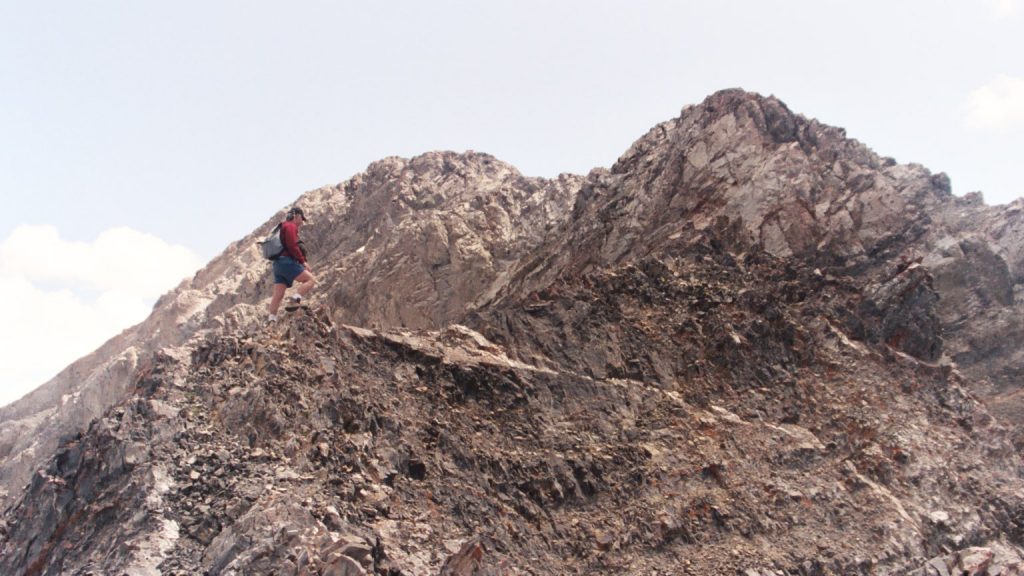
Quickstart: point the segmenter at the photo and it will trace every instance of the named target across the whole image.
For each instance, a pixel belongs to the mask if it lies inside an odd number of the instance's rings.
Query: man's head
[[[300,225],[305,222],[305,217],[302,209],[296,206],[290,209],[287,215],[286,219],[290,221],[294,221]]]

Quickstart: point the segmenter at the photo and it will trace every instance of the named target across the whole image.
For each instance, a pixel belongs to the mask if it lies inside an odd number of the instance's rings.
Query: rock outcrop
[[[990,574],[1024,574],[1024,486],[1015,424],[1024,420],[1022,203],[986,207],[978,196],[954,197],[946,176],[880,157],[839,130],[793,114],[779,100],[728,89],[649,131],[610,169],[550,180],[528,178],[488,155],[443,153],[381,160],[342,185],[311,191],[298,200],[313,223],[302,231],[320,282],[314,304],[266,327],[267,270],[254,245],[279,214],[157,303],[153,315],[24,400],[0,411],[0,451],[5,510],[0,529],[0,572],[7,574],[583,574]]]

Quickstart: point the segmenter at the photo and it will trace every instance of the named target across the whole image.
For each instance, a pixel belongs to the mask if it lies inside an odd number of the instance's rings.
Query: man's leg
[[[314,288],[316,281],[314,276],[308,271],[304,271],[294,280],[300,284],[297,290],[299,296],[304,297]]]
[[[269,307],[269,311],[272,316],[276,315],[286,290],[286,284],[274,284],[272,298]]]

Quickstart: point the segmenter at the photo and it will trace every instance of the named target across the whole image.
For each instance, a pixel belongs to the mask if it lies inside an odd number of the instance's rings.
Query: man
[[[275,322],[277,318],[277,313],[286,291],[295,281],[300,284],[295,295],[289,297],[295,307],[301,304],[302,298],[311,291],[315,284],[315,279],[309,269],[304,252],[299,242],[299,232],[306,221],[301,207],[293,207],[287,214],[286,220],[281,223],[279,232],[282,243],[284,247],[283,251],[273,263],[274,282],[272,298],[269,307],[269,322]]]

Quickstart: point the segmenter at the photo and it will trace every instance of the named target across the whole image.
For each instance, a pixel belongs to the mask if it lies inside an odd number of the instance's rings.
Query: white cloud
[[[176,286],[181,280],[195,272],[201,264],[199,258],[184,247],[169,244],[154,236],[127,228],[117,228],[106,231],[90,243],[63,240],[52,225],[18,227],[0,243],[0,300],[6,303],[4,315],[6,329],[0,332],[0,346],[4,360],[0,364],[0,406],[13,401],[49,379],[70,363],[94,350],[109,338],[146,318],[157,297]]]
[[[968,129],[979,131],[1006,131],[1024,127],[1024,79],[999,74],[995,79],[971,92],[968,97],[964,122]]]
[[[0,274],[24,276],[35,284],[58,284],[80,289],[99,291],[121,290],[136,296],[153,297],[171,288],[185,276],[199,268],[198,258],[186,248],[168,244],[155,236],[123,227],[110,229],[102,233],[91,243],[66,241],[61,239],[56,227],[45,225],[32,226],[18,226],[0,246]]]

